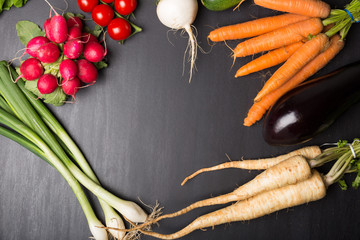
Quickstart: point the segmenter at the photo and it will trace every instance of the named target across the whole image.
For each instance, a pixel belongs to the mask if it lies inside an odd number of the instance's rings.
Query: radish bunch
[[[93,34],[84,31],[82,19],[69,13],[66,18],[58,14],[54,10],[55,16],[48,18],[44,23],[45,36],[36,36],[29,40],[26,45],[26,51],[31,57],[25,60],[21,65],[19,78],[23,78],[27,81],[37,81],[37,89],[39,97],[43,97],[44,94],[50,94],[57,90],[62,91],[67,95],[72,96],[75,100],[75,95],[81,86],[94,84],[98,76],[98,70],[94,63],[102,62],[107,53],[107,51]]]

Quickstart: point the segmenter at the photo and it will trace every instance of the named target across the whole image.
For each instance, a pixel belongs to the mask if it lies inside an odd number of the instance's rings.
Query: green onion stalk
[[[340,34],[341,38],[341,40],[345,39],[345,38],[349,31],[353,23],[359,23],[360,19],[360,0],[353,0],[348,4],[346,5],[344,10],[340,9],[332,9],[329,16],[324,20],[322,22],[324,26],[333,25],[325,34],[329,37],[330,37],[338,33]]]
[[[81,151],[63,127],[59,122],[49,110],[41,101],[37,100],[35,96],[30,92],[26,90],[25,86],[23,81],[19,81],[18,85],[34,108],[38,113],[47,126],[54,132],[58,139],[58,142],[62,145],[64,149],[72,159],[74,159],[81,169],[91,180],[100,185],[100,181],[98,179]],[[99,198],[99,202],[103,211],[105,218],[105,222],[107,227],[123,229],[126,228],[122,219],[112,207],[105,201]],[[109,230],[112,235],[118,239],[122,239],[125,235],[124,232]]]
[[[32,148],[32,152],[35,152],[43,158],[47,159],[49,163],[58,170],[58,171],[68,183],[72,189],[76,196],[79,202],[88,221],[89,227],[95,239],[107,240],[107,232],[103,229],[103,225],[97,218],[83,190],[78,182],[68,169],[63,163],[51,150],[42,139],[29,128],[18,119],[9,113],[4,110],[0,108],[0,123],[7,126],[15,131],[27,139],[29,141],[26,141],[22,138],[18,136],[18,139],[15,139],[15,132],[13,135],[12,140],[17,140],[18,143],[22,144],[26,144],[28,148]],[[2,126],[0,133],[8,137],[11,133],[8,129],[7,133]],[[31,146],[32,143],[36,146]]]
[[[23,80],[19,80],[17,84],[13,83],[12,79],[16,79],[17,75],[16,71],[3,60],[0,64],[0,122],[8,128],[1,127],[0,134],[17,142],[47,161],[59,171],[73,189],[76,196],[77,196],[89,223],[90,229],[96,239],[104,239],[106,238],[96,237],[98,231],[105,231],[102,225],[95,215],[89,203],[78,182],[79,182],[99,198],[105,216],[107,227],[116,228],[124,228],[124,224],[121,218],[114,210],[115,209],[123,215],[128,220],[132,222],[145,222],[149,216],[137,205],[133,202],[121,199],[104,189],[84,157],[80,150],[61,125],[40,100],[36,100],[35,96],[25,89]],[[74,159],[81,169],[73,163],[70,157]]]

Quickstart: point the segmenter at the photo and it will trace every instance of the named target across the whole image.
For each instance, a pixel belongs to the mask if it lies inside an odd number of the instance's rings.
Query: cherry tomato
[[[114,5],[117,12],[122,15],[128,15],[132,13],[135,9],[137,5],[137,0],[115,0],[115,4]]]
[[[118,41],[123,40],[124,40],[130,36],[131,32],[131,27],[129,23],[125,19],[119,18],[114,18],[110,23],[107,28],[109,36],[113,39]]]
[[[78,5],[81,10],[85,12],[91,12],[95,7],[96,6],[98,5],[99,1],[97,0],[77,0]]]
[[[112,8],[110,6],[103,4],[99,4],[93,9],[92,14],[92,18],[95,23],[103,27],[107,26],[110,23],[114,16],[114,12]]]
[[[102,0],[103,2],[107,3],[111,3],[115,0]]]

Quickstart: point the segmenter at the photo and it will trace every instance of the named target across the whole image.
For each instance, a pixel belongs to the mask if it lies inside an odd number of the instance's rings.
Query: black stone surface
[[[181,188],[180,184],[185,177],[198,169],[227,161],[225,152],[233,159],[266,157],[284,153],[301,146],[277,147],[267,145],[261,136],[262,121],[251,128],[244,127],[242,123],[254,97],[264,83],[264,73],[273,72],[275,68],[238,79],[233,77],[237,69],[253,57],[238,59],[232,68],[231,50],[221,42],[210,48],[206,38],[210,30],[215,27],[272,15],[276,12],[253,5],[253,1],[245,1],[239,11],[211,12],[199,5],[198,16],[194,24],[198,31],[198,40],[201,47],[209,54],[199,54],[197,61],[197,71],[189,85],[188,80],[188,67],[182,77],[184,52],[188,39],[170,31],[157,20],[155,0],[139,0],[135,22],[145,30],[122,45],[107,38],[109,68],[102,71],[95,86],[81,90],[78,94],[76,103],[51,109],[82,149],[104,186],[117,195],[140,203],[139,199],[152,206],[158,200],[167,214],[201,199],[229,192],[255,176],[257,171],[227,170],[200,175]],[[90,234],[85,217],[70,187],[54,169],[15,143],[0,136],[0,240],[64,239],[69,240],[89,239]],[[197,230],[183,239],[349,239],[360,239],[360,217],[360,190],[341,191],[338,185],[329,187],[327,196],[322,200],[275,213],[255,220],[222,225],[206,231]],[[49,7],[45,2],[32,0],[25,7],[0,13],[0,59],[11,60],[17,51],[23,48],[16,34],[15,23],[20,20],[30,20],[41,25],[49,14]],[[360,105],[357,104],[339,118],[331,128],[304,145],[319,144],[360,137],[359,113]],[[321,75],[360,59],[360,25],[354,24],[343,51],[317,75]],[[163,221],[156,231],[170,233],[179,230],[198,216],[221,207],[212,207],[197,210],[176,219]],[[99,218],[103,219],[97,200],[89,194]],[[76,1],[69,1],[68,11],[79,12]],[[341,8],[348,2],[331,0],[331,6]],[[66,7],[64,1],[52,1],[53,5],[62,9]],[[236,47],[236,42],[229,42],[230,47]],[[328,168],[320,168],[323,173]]]

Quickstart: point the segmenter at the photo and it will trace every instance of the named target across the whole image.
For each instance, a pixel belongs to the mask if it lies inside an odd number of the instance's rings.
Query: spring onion
[[[95,239],[107,239],[107,233],[102,224],[96,217],[90,204],[79,183],[86,187],[88,190],[98,197],[105,216],[106,222],[108,228],[124,229],[124,225],[123,221],[114,209],[121,213],[124,217],[132,222],[145,222],[149,216],[136,203],[119,198],[102,187],[99,181],[80,150],[58,121],[40,100],[36,100],[34,95],[25,89],[24,82],[20,79],[16,85],[12,80],[17,78],[17,72],[4,61],[0,61],[0,123],[4,126],[0,126],[0,134],[17,142],[28,149],[33,152],[56,168],[69,184],[77,197],[88,221],[90,229]],[[112,232],[112,234],[118,233],[115,237],[122,238],[124,234],[120,231]],[[75,164],[72,160],[76,161],[79,167]]]

